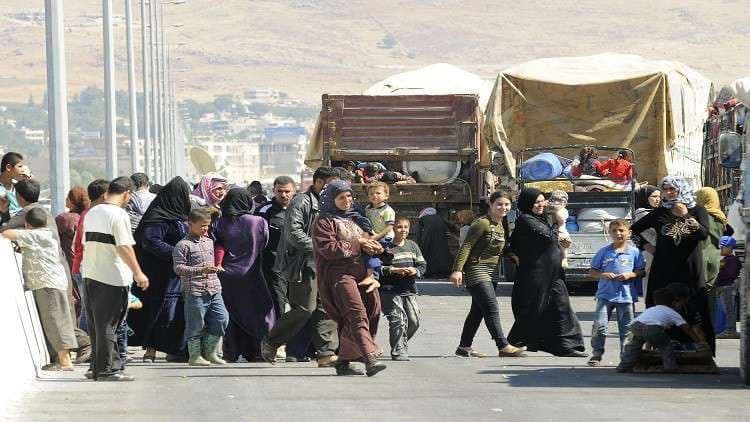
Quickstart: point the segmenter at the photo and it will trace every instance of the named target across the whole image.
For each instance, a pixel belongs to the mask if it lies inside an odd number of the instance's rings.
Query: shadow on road
[[[523,365],[523,367],[540,367],[540,369],[527,370],[510,368],[510,364],[507,369],[496,369],[480,371],[477,374],[484,375],[502,376],[502,379],[494,382],[507,384],[513,387],[526,388],[638,388],[697,389],[725,389],[738,390],[747,388],[741,381],[738,368],[721,368],[718,376],[714,374],[624,374],[616,373],[614,368],[604,367],[597,368],[581,367],[548,367],[541,368],[541,365]]]

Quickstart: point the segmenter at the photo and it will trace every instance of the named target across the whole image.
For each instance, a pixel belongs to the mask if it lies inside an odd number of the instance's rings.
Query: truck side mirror
[[[730,168],[735,169],[740,167],[742,156],[742,136],[735,132],[726,132],[721,134],[720,135],[718,140],[719,146],[719,151],[720,165],[725,168]]]

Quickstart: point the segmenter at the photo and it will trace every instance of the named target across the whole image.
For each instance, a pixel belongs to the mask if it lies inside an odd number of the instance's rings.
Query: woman
[[[135,289],[133,293],[141,299],[143,307],[140,311],[132,313],[128,320],[135,333],[131,341],[135,345],[139,344],[147,348],[142,360],[154,362],[157,350],[167,354],[167,361],[186,361],[186,350],[183,337],[184,333],[184,311],[180,280],[173,270],[173,260],[172,255],[174,247],[187,233],[186,221],[190,211],[189,186],[181,177],[175,177],[162,188],[144,214],[134,236],[141,266],[150,281],[149,289],[143,290]]]
[[[84,187],[78,186],[74,186],[69,192],[66,198],[66,208],[70,211],[59,214],[55,219],[61,246],[69,268],[73,268],[72,264],[73,258],[73,242],[80,218],[81,213],[90,207],[90,202],[87,191]],[[78,283],[72,283],[72,294],[75,316],[76,322],[81,313],[81,297],[78,288]]]
[[[216,263],[225,270],[218,275],[222,285],[222,296],[229,314],[230,320],[223,342],[224,359],[230,362],[236,362],[241,355],[248,361],[260,360],[260,343],[276,321],[272,298],[262,271],[262,253],[268,241],[269,234],[267,225],[264,218],[252,215],[252,195],[244,188],[234,188],[228,192],[222,203],[222,216],[217,222],[213,231],[216,241]]]
[[[634,205],[636,209],[633,221],[637,221],[647,215],[659,206],[661,202],[661,192],[656,186],[648,185],[640,188],[635,194],[635,201]],[[655,249],[656,239],[656,233],[654,229],[649,229],[641,234],[641,238],[645,241],[642,245],[646,262],[646,270],[648,275],[653,258],[653,253]],[[638,296],[642,297],[647,288],[648,280],[648,276],[640,280],[635,280],[634,285],[638,291]]]
[[[472,297],[471,308],[465,320],[459,346],[455,352],[457,356],[467,357],[471,356],[484,357],[483,353],[473,350],[471,346],[482,318],[497,347],[500,357],[515,357],[524,355],[525,348],[518,348],[508,343],[502,329],[496,292],[498,282],[500,257],[505,247],[508,230],[506,217],[511,205],[511,197],[508,192],[498,191],[489,196],[490,208],[486,215],[475,220],[471,225],[465,239],[459,249],[450,279],[457,288],[464,284]]]
[[[448,229],[442,217],[437,214],[436,208],[428,207],[421,211],[417,227],[417,242],[427,263],[427,271],[424,278],[437,277],[444,277],[450,273],[451,267],[451,263],[453,259],[448,248],[448,243],[447,234]]]
[[[696,192],[696,204],[706,209],[709,223],[708,228],[708,238],[703,241],[702,249],[706,282],[707,288],[712,289],[719,272],[719,264],[721,260],[719,241],[726,231],[728,222],[726,216],[721,209],[719,196],[716,190],[710,187],[703,187]]]
[[[571,306],[567,289],[563,280],[564,274],[561,263],[560,246],[567,247],[571,242],[558,240],[557,224],[550,224],[545,215],[546,199],[539,189],[527,188],[522,191],[518,200],[518,209],[521,213],[516,220],[515,227],[510,239],[511,254],[518,263],[512,297],[512,307],[515,321],[507,340],[512,344],[526,347],[531,351],[544,351],[561,357],[586,357],[581,328],[576,315]]]
[[[321,194],[319,214],[313,225],[312,235],[321,303],[328,314],[338,325],[340,344],[338,359],[335,365],[337,375],[363,375],[364,373],[349,364],[353,361],[364,361],[367,375],[372,376],[385,369],[385,365],[376,360],[382,354],[374,341],[380,314],[380,298],[377,288],[379,284],[372,277],[365,282],[367,271],[362,254],[380,254],[383,250],[379,243],[371,239],[356,223],[362,217],[352,210],[352,192],[348,183],[339,180],[328,183]]]
[[[194,207],[208,206],[219,210],[219,205],[226,195],[228,182],[227,179],[217,173],[209,173],[204,175],[193,191],[191,197],[190,197]]]
[[[710,315],[702,250],[703,246],[702,242],[708,238],[710,220],[706,209],[696,204],[693,188],[688,181],[679,177],[667,176],[661,182],[662,201],[659,207],[632,225],[631,229],[636,243],[640,243],[639,238],[643,232],[650,228],[656,230],[657,236],[653,262],[650,270],[648,288],[646,292],[646,307],[653,306],[653,292],[664,287],[673,282],[687,285],[691,294],[688,313],[688,322],[692,325],[700,325],[711,348],[715,351],[715,340]]]

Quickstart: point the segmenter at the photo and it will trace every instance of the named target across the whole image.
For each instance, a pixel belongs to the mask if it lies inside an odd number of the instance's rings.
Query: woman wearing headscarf
[[[690,301],[687,313],[688,324],[701,327],[712,349],[715,350],[714,334],[709,309],[705,270],[703,258],[703,242],[708,238],[710,222],[709,215],[704,207],[697,205],[692,186],[686,179],[674,176],[668,176],[661,180],[660,188],[662,196],[661,205],[631,226],[635,242],[642,244],[639,236],[649,228],[653,228],[657,235],[653,262],[650,270],[648,287],[646,293],[646,307],[653,306],[653,292],[666,286],[671,283],[685,284],[690,290]]]
[[[650,185],[642,187],[635,192],[635,201],[634,206],[636,210],[634,216],[633,221],[638,221],[660,206],[661,200],[661,192],[656,186]],[[648,274],[653,258],[656,242],[656,233],[654,229],[648,229],[641,234],[643,253],[646,263],[646,268],[647,276],[640,280],[636,280],[633,284],[638,291],[638,295],[642,297],[648,286]],[[633,295],[634,299],[637,296]]]
[[[517,217],[514,230],[510,238],[511,255],[519,262],[512,294],[512,306],[515,322],[508,336],[508,341],[515,346],[526,346],[529,351],[544,351],[557,356],[572,357],[587,357],[583,341],[582,331],[576,315],[571,306],[562,267],[557,225],[549,223],[544,213],[546,200],[540,189],[526,188],[519,195],[517,206],[521,214]]]
[[[719,196],[716,190],[710,187],[703,187],[696,192],[696,204],[705,208],[709,216],[708,234],[708,238],[703,241],[703,253],[704,267],[707,287],[711,290],[718,275],[721,258],[719,243],[721,238],[725,233],[728,221],[726,216],[721,209]]]
[[[69,267],[73,269],[73,241],[79,224],[81,213],[90,207],[90,202],[86,188],[79,186],[74,186],[69,192],[66,198],[66,207],[68,211],[60,214],[55,217],[61,247],[65,256]],[[78,283],[72,283],[72,295],[76,320],[77,322],[81,312],[80,302],[81,298],[78,288]]]
[[[335,368],[338,375],[364,375],[362,371],[351,366],[349,362],[356,361],[364,362],[367,376],[372,376],[385,369],[385,365],[376,360],[382,354],[374,339],[376,334],[380,312],[380,297],[377,289],[378,283],[371,278],[364,282],[367,275],[367,269],[362,255],[382,253],[382,248],[377,241],[371,240],[358,223],[361,218],[360,214],[352,210],[352,192],[348,183],[338,180],[327,184],[321,195],[319,214],[313,225],[312,237],[321,302],[328,315],[338,324],[340,348]]]
[[[260,359],[260,343],[273,325],[276,319],[272,297],[262,271],[262,253],[268,242],[269,233],[266,221],[261,217],[252,215],[252,196],[245,188],[234,188],[227,193],[221,205],[222,216],[217,222],[213,231],[216,242],[216,263],[225,270],[218,275],[222,286],[222,296],[229,314],[230,321],[223,342],[224,359],[230,362],[236,362],[242,355],[248,362]]]
[[[435,208],[429,207],[424,209],[420,212],[416,232],[417,242],[427,263],[427,270],[424,278],[437,277],[442,277],[450,274],[453,258],[448,248],[448,241],[447,234],[448,228],[443,219],[437,212]]]
[[[191,200],[195,206],[206,206],[218,209],[220,203],[224,198],[226,196],[228,183],[226,178],[217,173],[208,173],[203,176],[193,191],[191,196]]]
[[[157,351],[166,352],[168,361],[177,361],[185,359],[187,355],[184,340],[184,312],[180,278],[174,273],[172,254],[174,247],[187,233],[186,221],[191,207],[189,198],[190,192],[189,186],[181,177],[175,177],[161,189],[144,214],[134,236],[140,264],[151,285],[145,290],[135,289],[133,293],[140,298],[143,305],[142,309],[129,315],[128,321],[135,334],[129,340],[132,344],[141,345],[147,349],[142,361],[149,360],[153,362]]]

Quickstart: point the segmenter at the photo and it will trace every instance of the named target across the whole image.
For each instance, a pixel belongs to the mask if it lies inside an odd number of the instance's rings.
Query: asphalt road
[[[319,369],[311,363],[279,364],[250,363],[234,364],[223,367],[198,368],[163,362],[130,364],[128,371],[138,379],[131,383],[100,383],[84,380],[85,366],[78,367],[75,373],[57,374],[35,383],[33,391],[11,407],[10,413],[0,419],[40,421],[53,420],[88,420],[173,421],[193,420],[258,421],[440,421],[444,420],[499,421],[505,420],[546,421],[690,420],[697,421],[750,421],[750,402],[747,389],[741,382],[738,369],[739,345],[738,340],[719,340],[717,362],[721,369],[720,375],[617,374],[614,370],[619,349],[617,336],[608,337],[603,367],[587,368],[585,359],[559,358],[543,353],[531,353],[526,358],[459,358],[453,356],[470,299],[466,293],[443,282],[425,282],[421,284],[422,328],[410,344],[411,362],[387,362],[389,368],[375,377],[335,377],[332,369]],[[591,296],[576,296],[572,301],[581,321],[588,345],[594,301]],[[499,291],[504,328],[509,330],[512,320],[508,285],[502,285]],[[483,325],[473,346],[490,354],[494,348]],[[383,317],[378,342],[388,355],[387,328]]]

